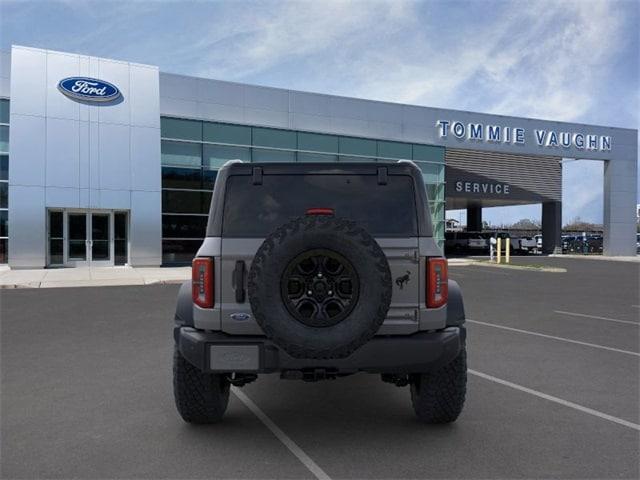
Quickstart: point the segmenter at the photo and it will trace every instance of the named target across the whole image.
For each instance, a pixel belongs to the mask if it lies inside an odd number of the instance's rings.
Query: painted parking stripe
[[[277,439],[281,441],[302,464],[319,480],[332,480],[301,448],[273,422],[249,397],[238,388],[232,386],[231,390],[234,394],[273,434]]]
[[[635,430],[640,431],[640,425],[584,406],[535,390],[481,372],[469,369],[468,373],[505,386],[533,395],[585,413],[616,423]]]
[[[468,319],[466,321],[470,323],[482,325],[514,332],[526,334],[575,344],[621,353],[640,357],[640,353],[605,346],[591,343],[574,340],[563,337],[554,336],[532,331],[515,328],[511,327]]]
[[[554,310],[554,314],[555,313],[572,316],[603,320],[608,321],[626,324],[630,324],[638,326],[640,323],[632,321],[623,320],[606,317],[590,315],[586,314],[571,312]]]

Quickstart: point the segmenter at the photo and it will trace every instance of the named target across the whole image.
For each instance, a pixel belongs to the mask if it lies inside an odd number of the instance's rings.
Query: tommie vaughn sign
[[[108,102],[118,99],[121,95],[120,90],[114,85],[108,82],[94,78],[84,77],[71,77],[60,80],[58,84],[58,88],[64,95],[75,99],[93,102]]]
[[[436,125],[440,138],[446,138],[450,135],[460,140],[480,142],[512,144],[519,144],[524,145],[526,141],[526,132],[525,128],[497,125],[487,125],[480,123],[464,123],[459,121],[437,120]],[[561,147],[568,148],[572,147],[594,151],[611,151],[612,138],[609,136],[539,129],[534,129],[534,140],[538,146],[545,148],[557,148]]]

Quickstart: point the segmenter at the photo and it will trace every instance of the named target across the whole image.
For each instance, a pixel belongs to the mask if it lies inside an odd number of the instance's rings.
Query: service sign
[[[120,90],[114,85],[108,82],[94,78],[84,77],[71,77],[60,80],[58,84],[58,89],[65,95],[70,98],[92,102],[108,102],[118,99],[121,95]]]

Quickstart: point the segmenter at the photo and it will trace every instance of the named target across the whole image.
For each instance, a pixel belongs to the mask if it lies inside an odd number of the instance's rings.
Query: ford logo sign
[[[61,80],[58,84],[58,88],[62,93],[68,97],[80,100],[95,102],[107,102],[115,100],[121,96],[120,90],[114,85],[108,82],[94,78],[82,77],[69,77]]]

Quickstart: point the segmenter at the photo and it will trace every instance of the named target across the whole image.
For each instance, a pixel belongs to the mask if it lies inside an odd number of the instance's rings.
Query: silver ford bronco
[[[446,423],[456,420],[464,404],[466,385],[465,317],[460,287],[448,278],[446,260],[433,237],[428,201],[421,171],[413,162],[379,163],[245,163],[233,160],[220,169],[214,189],[205,239],[192,263],[192,279],[181,286],[175,315],[173,381],[176,406],[183,419],[191,423],[219,422],[226,409],[231,385],[239,387],[255,380],[259,374],[279,373],[281,378],[309,381],[332,379],[361,372],[380,374],[383,381],[410,388],[413,407],[418,418],[426,423]]]

